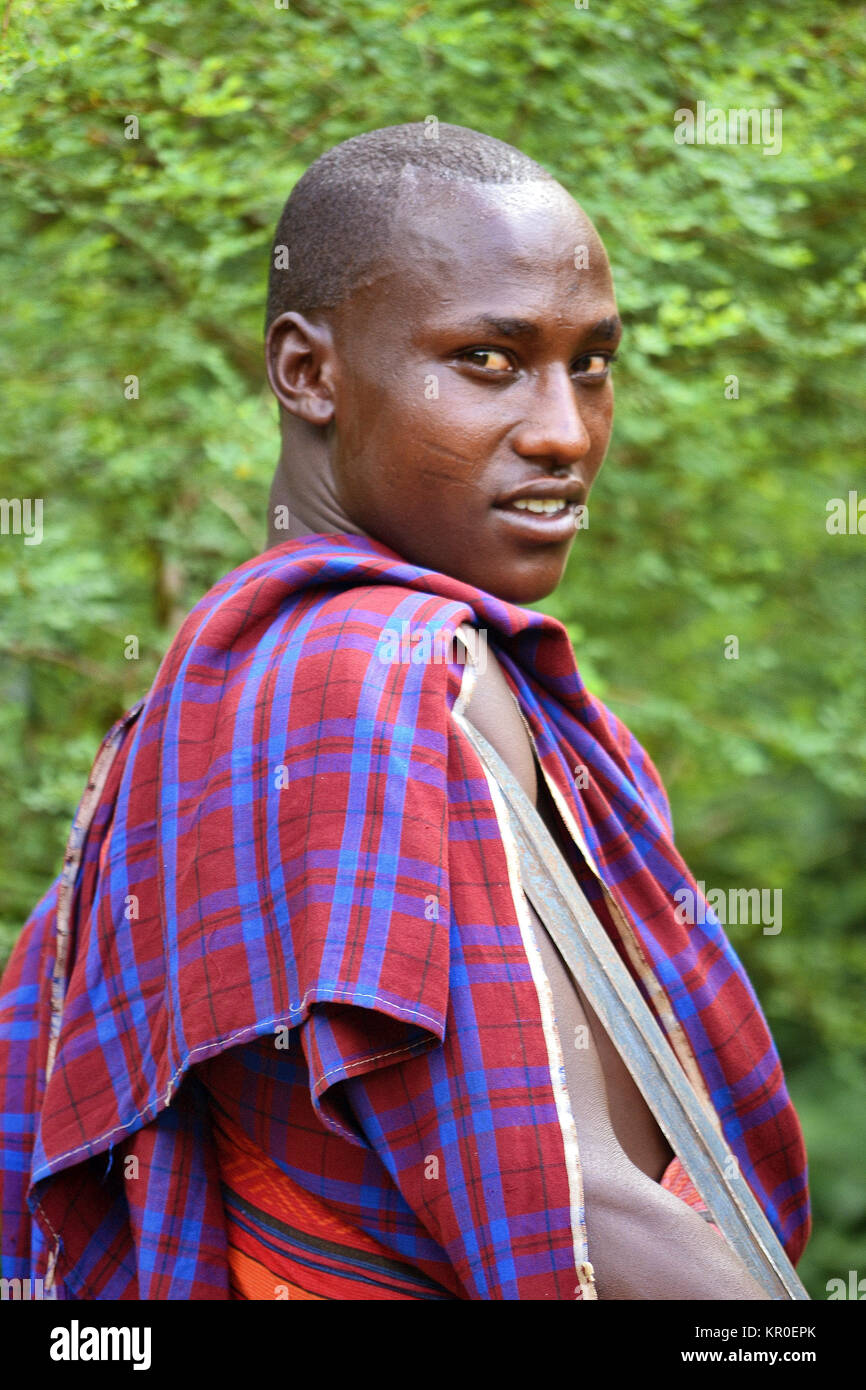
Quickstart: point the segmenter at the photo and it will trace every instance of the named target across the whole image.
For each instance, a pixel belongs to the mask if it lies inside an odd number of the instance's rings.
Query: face
[[[336,505],[357,529],[417,564],[449,574],[517,604],[538,600],[557,587],[592,484],[602,465],[611,432],[613,400],[610,363],[621,334],[608,263],[600,240],[579,207],[559,185],[543,182],[492,187],[425,181],[404,187],[387,256],[369,278],[331,317],[333,335],[331,468]]]

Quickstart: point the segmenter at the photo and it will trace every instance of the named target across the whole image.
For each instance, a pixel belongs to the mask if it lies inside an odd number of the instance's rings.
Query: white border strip
[[[570,1221],[572,1233],[578,1296],[585,1300],[597,1300],[593,1266],[589,1261],[585,1212],[585,1201],[576,1125],[567,1088],[562,1045],[556,1023],[552,990],[537,943],[531,919],[527,908],[519,872],[519,857],[511,828],[508,810],[498,785],[485,767],[484,771],[500,830],[509,874],[509,886],[522,939],[539,1002],[551,1080],[563,1142],[570,1197]]]

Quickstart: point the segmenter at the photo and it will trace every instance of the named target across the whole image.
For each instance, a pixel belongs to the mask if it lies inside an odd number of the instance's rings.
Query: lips
[[[522,544],[563,544],[573,540],[579,527],[579,504],[561,498],[545,499],[548,504],[553,503],[556,509],[540,511],[517,505],[513,502],[498,504],[493,508],[493,514],[498,518],[503,534],[507,534]]]
[[[573,539],[579,524],[578,508],[585,502],[586,490],[582,483],[573,478],[562,479],[544,478],[531,483],[525,483],[496,502],[493,507],[506,523],[512,534],[525,540],[558,543]]]
[[[519,514],[541,517],[563,515],[566,509],[574,512],[577,506],[585,502],[586,488],[576,479],[557,480],[548,478],[532,483],[526,483],[498,500],[494,505],[499,510],[515,511]]]
[[[564,498],[528,498],[524,497],[514,500],[508,504],[509,509],[524,511],[532,514],[545,516],[558,514],[568,507],[575,505],[570,503]]]

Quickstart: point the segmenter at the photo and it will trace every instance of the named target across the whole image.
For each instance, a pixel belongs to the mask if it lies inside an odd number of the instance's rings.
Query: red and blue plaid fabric
[[[697,887],[673,845],[667,801],[655,768],[627,729],[583,687],[565,629],[551,618],[510,605],[451,578],[407,564],[382,546],[355,536],[312,536],[274,548],[227,576],[193,609],[166,657],[146,701],[108,734],[77,817],[63,874],[25,925],[0,989],[0,1175],[4,1277],[53,1277],[60,1298],[228,1298],[225,1212],[210,1116],[221,1103],[275,1164],[415,1273],[421,1296],[479,1299],[571,1298],[585,1294],[585,1217],[558,1105],[541,1009],[511,889],[503,837],[481,763],[451,716],[464,671],[457,660],[434,660],[463,621],[486,631],[534,734],[541,764],[576,820],[606,890],[576,854],[572,865],[681,1062],[713,1105],[732,1153],[793,1260],[809,1236],[804,1142],[767,1026],[743,969],[709,907],[697,926],[677,920],[674,892]],[[576,766],[588,769],[588,786],[575,786]]]

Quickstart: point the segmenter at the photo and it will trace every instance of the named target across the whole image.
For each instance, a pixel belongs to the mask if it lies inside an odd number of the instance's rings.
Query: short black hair
[[[284,206],[275,234],[270,265],[265,329],[281,314],[291,310],[304,314],[335,307],[350,293],[385,251],[403,170],[410,166],[442,178],[480,184],[501,184],[556,180],[543,166],[509,144],[471,129],[430,119],[426,121],[381,128],[348,139],[321,154],[299,179]]]

